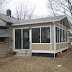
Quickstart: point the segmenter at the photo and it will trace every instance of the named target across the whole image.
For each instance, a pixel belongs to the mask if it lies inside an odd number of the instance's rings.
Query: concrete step
[[[32,54],[31,50],[19,50],[16,54],[15,56],[20,57],[27,57],[32,56]]]

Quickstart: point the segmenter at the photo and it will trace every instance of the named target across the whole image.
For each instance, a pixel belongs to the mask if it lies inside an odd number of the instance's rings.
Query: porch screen
[[[66,42],[68,42],[67,35],[67,30],[66,33]]]
[[[63,31],[64,30],[60,29],[60,42],[63,42]]]
[[[15,49],[21,49],[21,29],[16,29],[15,32]]]
[[[50,27],[42,27],[41,30],[41,43],[50,43]]]
[[[32,43],[40,43],[40,28],[32,28]]]
[[[59,43],[59,34],[60,36],[59,30],[60,32],[59,28],[56,27],[56,43]]]
[[[63,32],[63,41],[64,43],[66,39],[65,38],[66,34],[64,29]]]

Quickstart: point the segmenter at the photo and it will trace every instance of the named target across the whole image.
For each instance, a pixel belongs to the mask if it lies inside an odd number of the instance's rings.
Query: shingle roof
[[[19,20],[19,23],[13,24],[13,27],[15,25],[19,25],[30,24],[43,23],[48,22],[59,21],[66,17],[65,15],[61,15],[61,16],[50,17],[42,18],[35,19],[25,20]]]
[[[19,23],[18,19],[17,19],[13,17],[9,17],[4,14],[0,14],[0,19],[1,19],[7,22],[14,23]]]
[[[0,14],[0,19],[4,20],[4,21],[12,23],[12,26],[20,25],[33,24],[44,23],[48,22],[52,22],[59,21],[67,17],[64,15],[57,16],[53,17],[48,17],[35,19],[25,20],[19,20],[13,17],[9,17],[4,14]]]

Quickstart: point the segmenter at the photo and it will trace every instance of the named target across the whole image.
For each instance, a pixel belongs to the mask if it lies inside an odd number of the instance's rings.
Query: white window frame
[[[55,27],[56,28],[56,27],[59,28],[59,31],[60,31],[60,29],[62,29],[62,36],[63,36],[63,30],[65,31],[65,35],[67,30],[62,28],[58,26]],[[68,41],[66,42],[66,38],[65,38],[65,42],[60,42],[60,39],[59,39],[59,42],[57,41],[56,44],[59,44],[59,43],[68,43]],[[68,38],[68,35],[67,35],[67,38]],[[60,36],[60,34],[59,35]],[[66,37],[66,36],[65,37]],[[59,37],[60,38],[60,37]],[[58,40],[58,39],[57,39]],[[55,40],[56,41],[56,40]]]
[[[40,28],[40,43],[32,43],[31,41],[31,44],[51,44],[51,25],[47,26],[43,26],[35,27],[31,27],[31,29],[34,28]],[[41,43],[41,28],[44,27],[50,27],[50,43]],[[32,34],[32,29],[31,32]],[[32,35],[31,34],[31,36],[32,36]],[[31,37],[31,39],[32,39],[32,38]]]
[[[17,29],[21,29],[21,35],[22,37],[22,33],[23,29],[28,29],[30,28],[28,27],[24,27],[22,28],[13,28],[13,51],[24,50],[22,44],[23,46],[23,40],[21,38],[21,43],[22,41],[21,45],[21,49],[15,49],[15,30]],[[31,38],[31,37],[30,34],[31,36],[31,31],[29,30],[29,38]],[[28,49],[31,49],[31,39],[29,39],[30,43],[30,48]],[[28,50],[27,48],[26,50]]]

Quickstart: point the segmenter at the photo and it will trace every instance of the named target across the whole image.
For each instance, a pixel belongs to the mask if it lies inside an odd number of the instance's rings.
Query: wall
[[[9,38],[6,38],[6,42],[4,43],[0,43],[0,57],[4,57],[8,55],[9,54],[8,49],[11,49],[11,52],[13,50],[12,47],[13,49],[12,45],[13,47],[12,43],[13,37],[12,39],[13,33],[12,35],[13,31],[12,33],[13,30],[11,26],[8,27],[10,28],[6,28],[9,30],[10,36]],[[7,23],[2,20],[0,20],[0,23],[4,25]]]
[[[8,43],[9,39],[10,38],[6,38],[6,42],[4,43],[0,43],[0,58],[3,57],[4,57],[8,54],[9,42]],[[0,24],[6,25],[5,24],[7,23],[5,22],[4,21],[0,19]]]
[[[55,41],[54,38],[55,40],[54,36],[55,32],[54,31],[55,27],[54,29],[54,24],[50,23],[43,23],[39,24],[26,25],[22,26],[24,25],[20,26],[15,26],[14,29],[17,28],[21,29],[22,28],[29,28],[30,25],[32,28],[37,27],[41,27],[46,26],[44,27],[50,26],[51,28],[50,32],[51,30],[51,43],[45,44],[45,43],[43,44],[39,43],[41,44],[37,43],[39,44],[34,43],[36,44],[31,43],[31,46],[32,50],[41,50],[45,51],[43,50],[53,51],[53,53],[56,48],[56,52],[58,49],[59,51],[63,49],[68,47],[68,43],[66,42],[60,43],[56,43],[55,45]],[[55,22],[55,26],[59,27],[66,30],[68,29],[64,26],[60,25],[56,23]]]
[[[4,21],[0,19],[0,23],[4,25],[7,23],[5,22]]]
[[[60,42],[62,43],[58,42],[60,43],[56,43],[56,51],[58,50],[62,51],[61,50],[68,47],[68,42]],[[56,23],[55,26],[56,27],[66,30],[68,29],[66,27]],[[55,33],[56,35],[56,32]]]
[[[72,48],[72,35],[69,31],[68,33],[68,47],[71,48]]]
[[[42,43],[38,44],[40,43],[35,44],[37,43],[34,44],[32,42],[31,45],[32,50],[54,50],[54,34],[53,36],[54,32],[54,29],[53,31],[54,25],[53,27],[52,23],[43,23],[39,24],[35,24],[31,25],[31,28],[38,27],[48,27],[46,26],[51,27],[51,31],[50,29],[51,33],[51,43],[45,44],[46,43],[40,44]],[[21,29],[19,28],[29,28],[30,25],[23,25],[25,26],[21,25],[23,26],[17,26],[13,27],[16,29],[17,28]]]
[[[13,51],[13,28],[10,24],[8,29],[9,29],[10,38],[9,36],[9,41],[8,44],[9,42],[9,47],[11,50],[12,53]]]
[[[9,43],[9,38],[6,38],[6,42],[4,43],[0,43],[0,57],[5,57],[9,52],[8,53]]]

